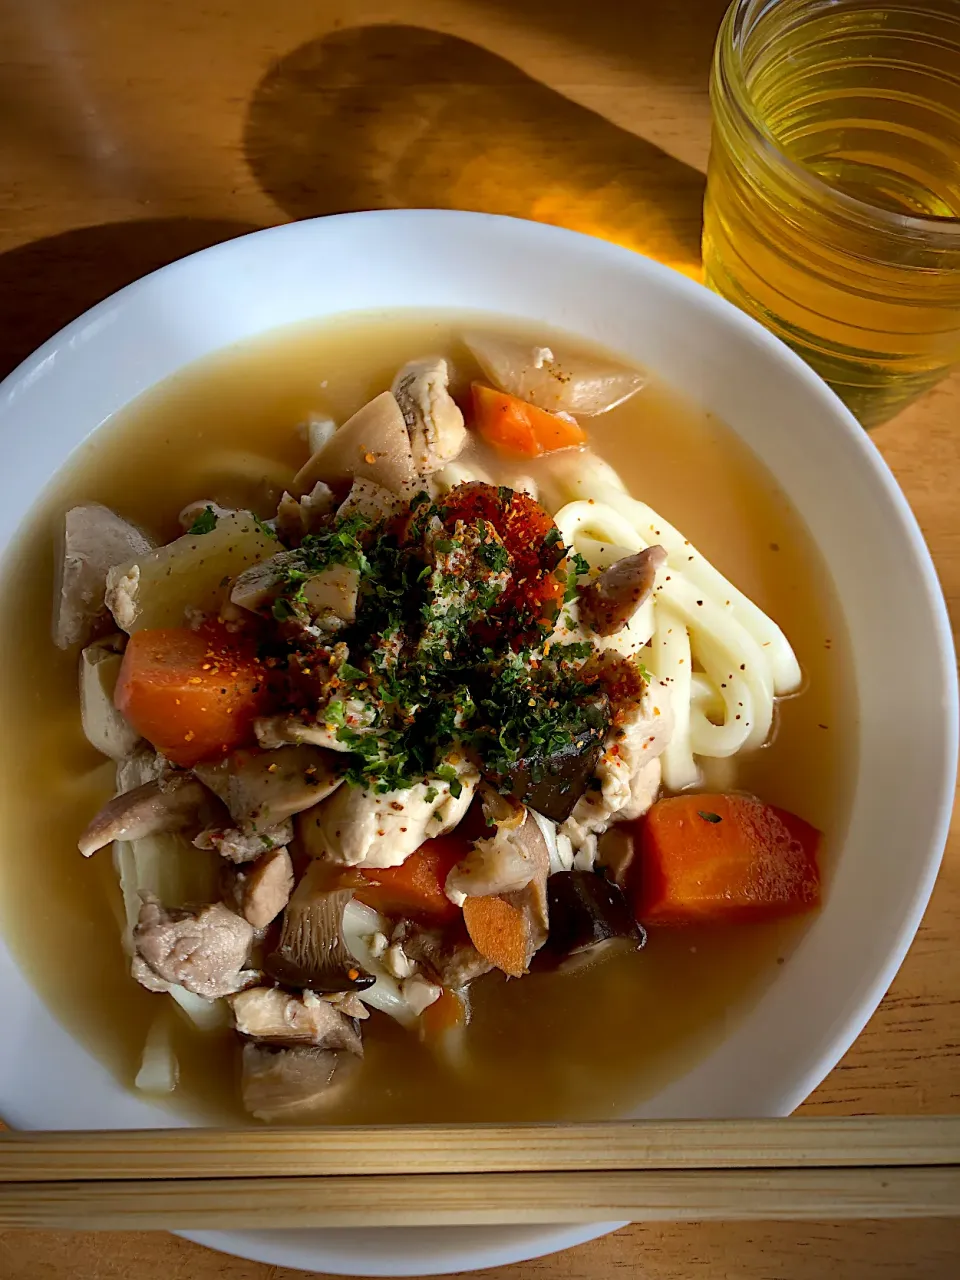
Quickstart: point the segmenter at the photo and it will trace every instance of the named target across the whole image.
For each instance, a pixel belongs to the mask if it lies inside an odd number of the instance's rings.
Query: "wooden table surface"
[[[0,376],[73,316],[127,282],[175,258],[242,232],[306,216],[373,207],[435,206],[490,210],[559,223],[627,244],[695,275],[709,126],[707,83],[711,47],[726,0],[237,0],[0,0]],[[489,1273],[503,1280],[596,1280],[618,1274],[665,1280],[726,1277],[789,1280],[931,1277],[957,1275],[960,1226],[924,1223],[635,1226],[575,1251]],[[804,1107],[814,1113],[942,1113],[960,1108],[960,835],[955,824],[938,884],[918,938],[892,988],[857,1044]],[[165,1235],[8,1232],[0,1237],[2,1280],[175,1280],[286,1280],[298,1273],[224,1257]],[[960,603],[960,378],[954,377],[874,436],[920,518],[954,614]]]

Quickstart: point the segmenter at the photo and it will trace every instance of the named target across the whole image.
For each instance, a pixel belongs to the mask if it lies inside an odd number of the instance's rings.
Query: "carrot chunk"
[[[244,645],[219,625],[210,624],[196,631],[186,628],[143,629],[129,638],[115,692],[115,705],[138,732],[173,763],[186,768],[253,740],[252,720],[265,709],[269,694],[269,675],[250,645]]]
[[[576,422],[547,411],[518,398],[475,382],[472,386],[473,411],[476,429],[486,441],[501,452],[520,457],[533,458],[552,451],[585,444],[588,436]]]
[[[636,915],[643,923],[672,925],[763,920],[808,910],[820,904],[820,884],[817,856],[822,834],[803,819],[744,795],[690,794],[663,799],[652,807],[640,824],[641,856],[636,865],[633,896]]]
[[[450,988],[444,988],[439,999],[427,1007],[420,1016],[420,1037],[426,1042],[438,1041],[446,1034],[457,1030],[466,1026],[469,1020],[469,1012],[465,995]]]
[[[478,952],[495,966],[510,976],[521,977],[527,972],[528,928],[522,909],[500,896],[467,897],[463,907],[463,916],[470,938]]]
[[[360,873],[365,883],[354,892],[357,900],[375,909],[385,916],[409,918],[428,924],[439,925],[458,919],[461,910],[445,896],[444,886],[448,873],[469,851],[470,843],[458,834],[454,833],[427,840],[399,866],[382,869],[361,869]]]

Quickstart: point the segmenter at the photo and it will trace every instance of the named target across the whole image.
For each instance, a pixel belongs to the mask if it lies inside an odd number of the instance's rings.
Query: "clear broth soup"
[[[78,501],[101,501],[165,541],[177,535],[179,509],[200,496],[252,507],[266,517],[307,454],[298,426],[313,412],[342,420],[390,383],[397,368],[413,356],[439,351],[451,360],[459,377],[476,376],[477,369],[458,336],[468,326],[494,328],[491,316],[409,313],[358,316],[281,330],[208,356],[142,395],[75,452],[42,497],[4,559],[0,624],[0,711],[5,727],[0,783],[5,824],[0,849],[0,928],[38,992],[67,1028],[131,1089],[158,997],[135,984],[121,942],[123,911],[109,849],[85,861],[76,848],[77,835],[114,788],[114,765],[97,754],[82,734],[77,695],[77,654],[57,651],[49,639],[55,539],[63,512]],[[364,1022],[365,1057],[317,1119],[336,1123],[603,1118],[626,1114],[714,1046],[770,981],[806,926],[802,920],[749,926],[652,930],[644,951],[610,958],[572,974],[535,973],[517,982],[490,975],[471,986],[473,1016],[458,1053],[443,1059],[381,1013]],[[586,423],[594,449],[617,468],[629,490],[660,512],[782,626],[806,675],[802,694],[780,702],[775,737],[763,750],[731,762],[706,785],[745,790],[800,814],[825,831],[826,868],[843,835],[855,745],[850,663],[840,612],[825,563],[782,491],[730,429],[653,378],[634,399]],[[182,1076],[168,1104],[211,1123],[243,1121],[235,1033],[202,1033],[179,1017],[174,1040]],[[544,342],[552,336],[505,321],[494,327]],[[565,347],[590,350],[581,341],[563,336]]]

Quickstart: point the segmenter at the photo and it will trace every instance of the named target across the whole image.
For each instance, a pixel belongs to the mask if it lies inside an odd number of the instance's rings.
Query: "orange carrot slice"
[[[475,382],[472,386],[472,392],[475,426],[482,437],[498,451],[519,457],[532,458],[548,452],[585,444],[588,436],[576,422],[539,408],[523,400]]]

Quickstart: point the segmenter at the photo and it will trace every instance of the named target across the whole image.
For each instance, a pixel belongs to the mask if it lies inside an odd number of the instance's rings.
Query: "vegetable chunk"
[[[211,515],[207,530],[188,533],[169,544],[110,569],[107,578],[106,601],[119,627],[131,634],[139,630],[178,627],[184,622],[187,608],[216,615],[229,595],[231,581],[253,565],[276,555],[280,545],[271,532],[249,512],[238,512],[221,518]],[[203,523],[199,518],[193,528]]]
[[[561,449],[584,445],[588,437],[575,421],[541,409],[525,401],[477,383],[472,383],[472,392],[475,426],[480,434],[488,443],[501,452],[519,457],[531,458]]]
[[[115,704],[131,725],[173,763],[186,768],[254,741],[253,719],[266,710],[270,692],[267,672],[254,650],[216,624],[208,624],[196,632],[186,628],[166,628],[138,631],[132,636],[126,650],[116,688]]]
[[[360,871],[367,884],[355,891],[355,898],[386,916],[410,918],[428,924],[440,924],[452,921],[460,916],[460,911],[446,896],[443,886],[451,869],[469,852],[470,842],[456,833],[427,840],[399,866]]]
[[[822,834],[803,819],[743,795],[689,794],[661,800],[651,808],[641,823],[641,856],[633,885],[636,917],[646,924],[730,923],[763,920],[808,910],[820,903],[820,881],[817,859]]]

